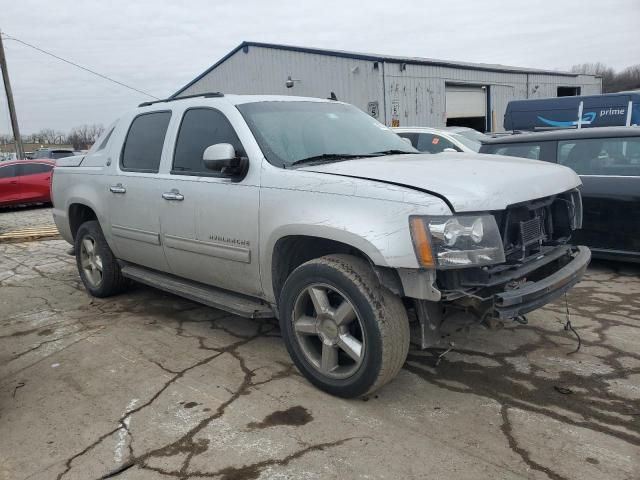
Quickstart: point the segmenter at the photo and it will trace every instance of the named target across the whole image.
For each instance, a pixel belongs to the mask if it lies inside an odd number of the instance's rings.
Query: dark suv
[[[584,207],[583,229],[576,232],[575,243],[590,246],[595,257],[615,259],[623,259],[640,262],[640,127],[604,127],[600,128],[560,130],[517,134],[489,139],[484,142],[479,152],[520,157],[556,163],[572,168],[579,174],[583,183],[581,189]]]

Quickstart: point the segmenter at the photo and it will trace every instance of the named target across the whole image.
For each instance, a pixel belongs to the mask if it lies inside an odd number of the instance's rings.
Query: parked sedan
[[[487,140],[479,151],[486,153],[519,157],[536,160],[542,160],[570,167],[580,175],[583,185],[581,189],[584,208],[583,229],[576,231],[575,243],[589,246],[595,258],[624,259],[640,263],[640,127],[600,127],[598,128],[561,130],[510,135]]]
[[[490,138],[474,129],[463,127],[448,127],[440,129],[428,127],[399,127],[392,129],[401,137],[409,139],[414,147],[422,152],[433,153],[440,153],[446,151],[469,152],[479,152],[483,140]]]
[[[17,161],[9,161],[0,163],[0,206],[35,203],[48,203],[51,201],[50,194],[50,189],[52,170],[55,166],[55,162],[48,160],[19,160]]]

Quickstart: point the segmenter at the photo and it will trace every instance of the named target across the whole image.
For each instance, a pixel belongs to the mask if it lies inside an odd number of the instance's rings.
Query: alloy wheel
[[[292,321],[296,339],[304,355],[310,364],[321,374],[332,378],[341,379],[347,378],[356,373],[362,363],[366,348],[363,325],[353,305],[345,295],[334,287],[324,284],[311,284],[301,291],[295,301]]]
[[[97,254],[96,247],[97,247],[95,239],[87,234],[82,240],[80,248],[80,263],[86,278],[92,287],[96,288],[100,286],[103,276],[103,263],[101,257]]]

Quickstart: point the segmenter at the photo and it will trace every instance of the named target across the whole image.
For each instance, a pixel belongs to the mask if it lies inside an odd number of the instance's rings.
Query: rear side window
[[[10,165],[6,166],[0,166],[0,178],[8,178],[15,177],[17,173],[17,169],[15,165]]]
[[[452,142],[441,136],[429,133],[420,133],[418,138],[418,142],[416,147],[419,151],[423,152],[436,153],[442,153],[447,147],[454,150],[459,151],[461,150],[452,143]]]
[[[49,172],[53,169],[53,165],[43,164],[22,164],[20,176],[27,175],[32,175],[45,173]]]
[[[129,171],[146,172],[150,172],[154,173],[158,172],[164,141],[171,115],[170,111],[163,111],[144,114],[140,115],[134,119],[129,129],[122,152],[121,159],[121,169]]]
[[[625,137],[619,138],[578,139],[558,142],[558,163],[571,168],[582,175],[617,176],[640,176],[640,137]]]
[[[205,168],[202,158],[204,152],[207,147],[220,143],[228,143],[232,145],[239,156],[244,155],[244,150],[232,126],[226,117],[219,111],[208,108],[197,108],[187,110],[184,115],[177,138],[172,169],[173,174],[202,174],[209,175],[215,173]]]

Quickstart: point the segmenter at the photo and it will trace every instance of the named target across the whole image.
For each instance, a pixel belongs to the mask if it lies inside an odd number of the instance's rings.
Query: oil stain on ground
[[[251,429],[262,429],[280,425],[291,426],[299,426],[304,425],[312,421],[313,419],[312,415],[303,406],[295,406],[288,409],[274,412],[265,417],[262,422],[252,422],[247,425]]]

